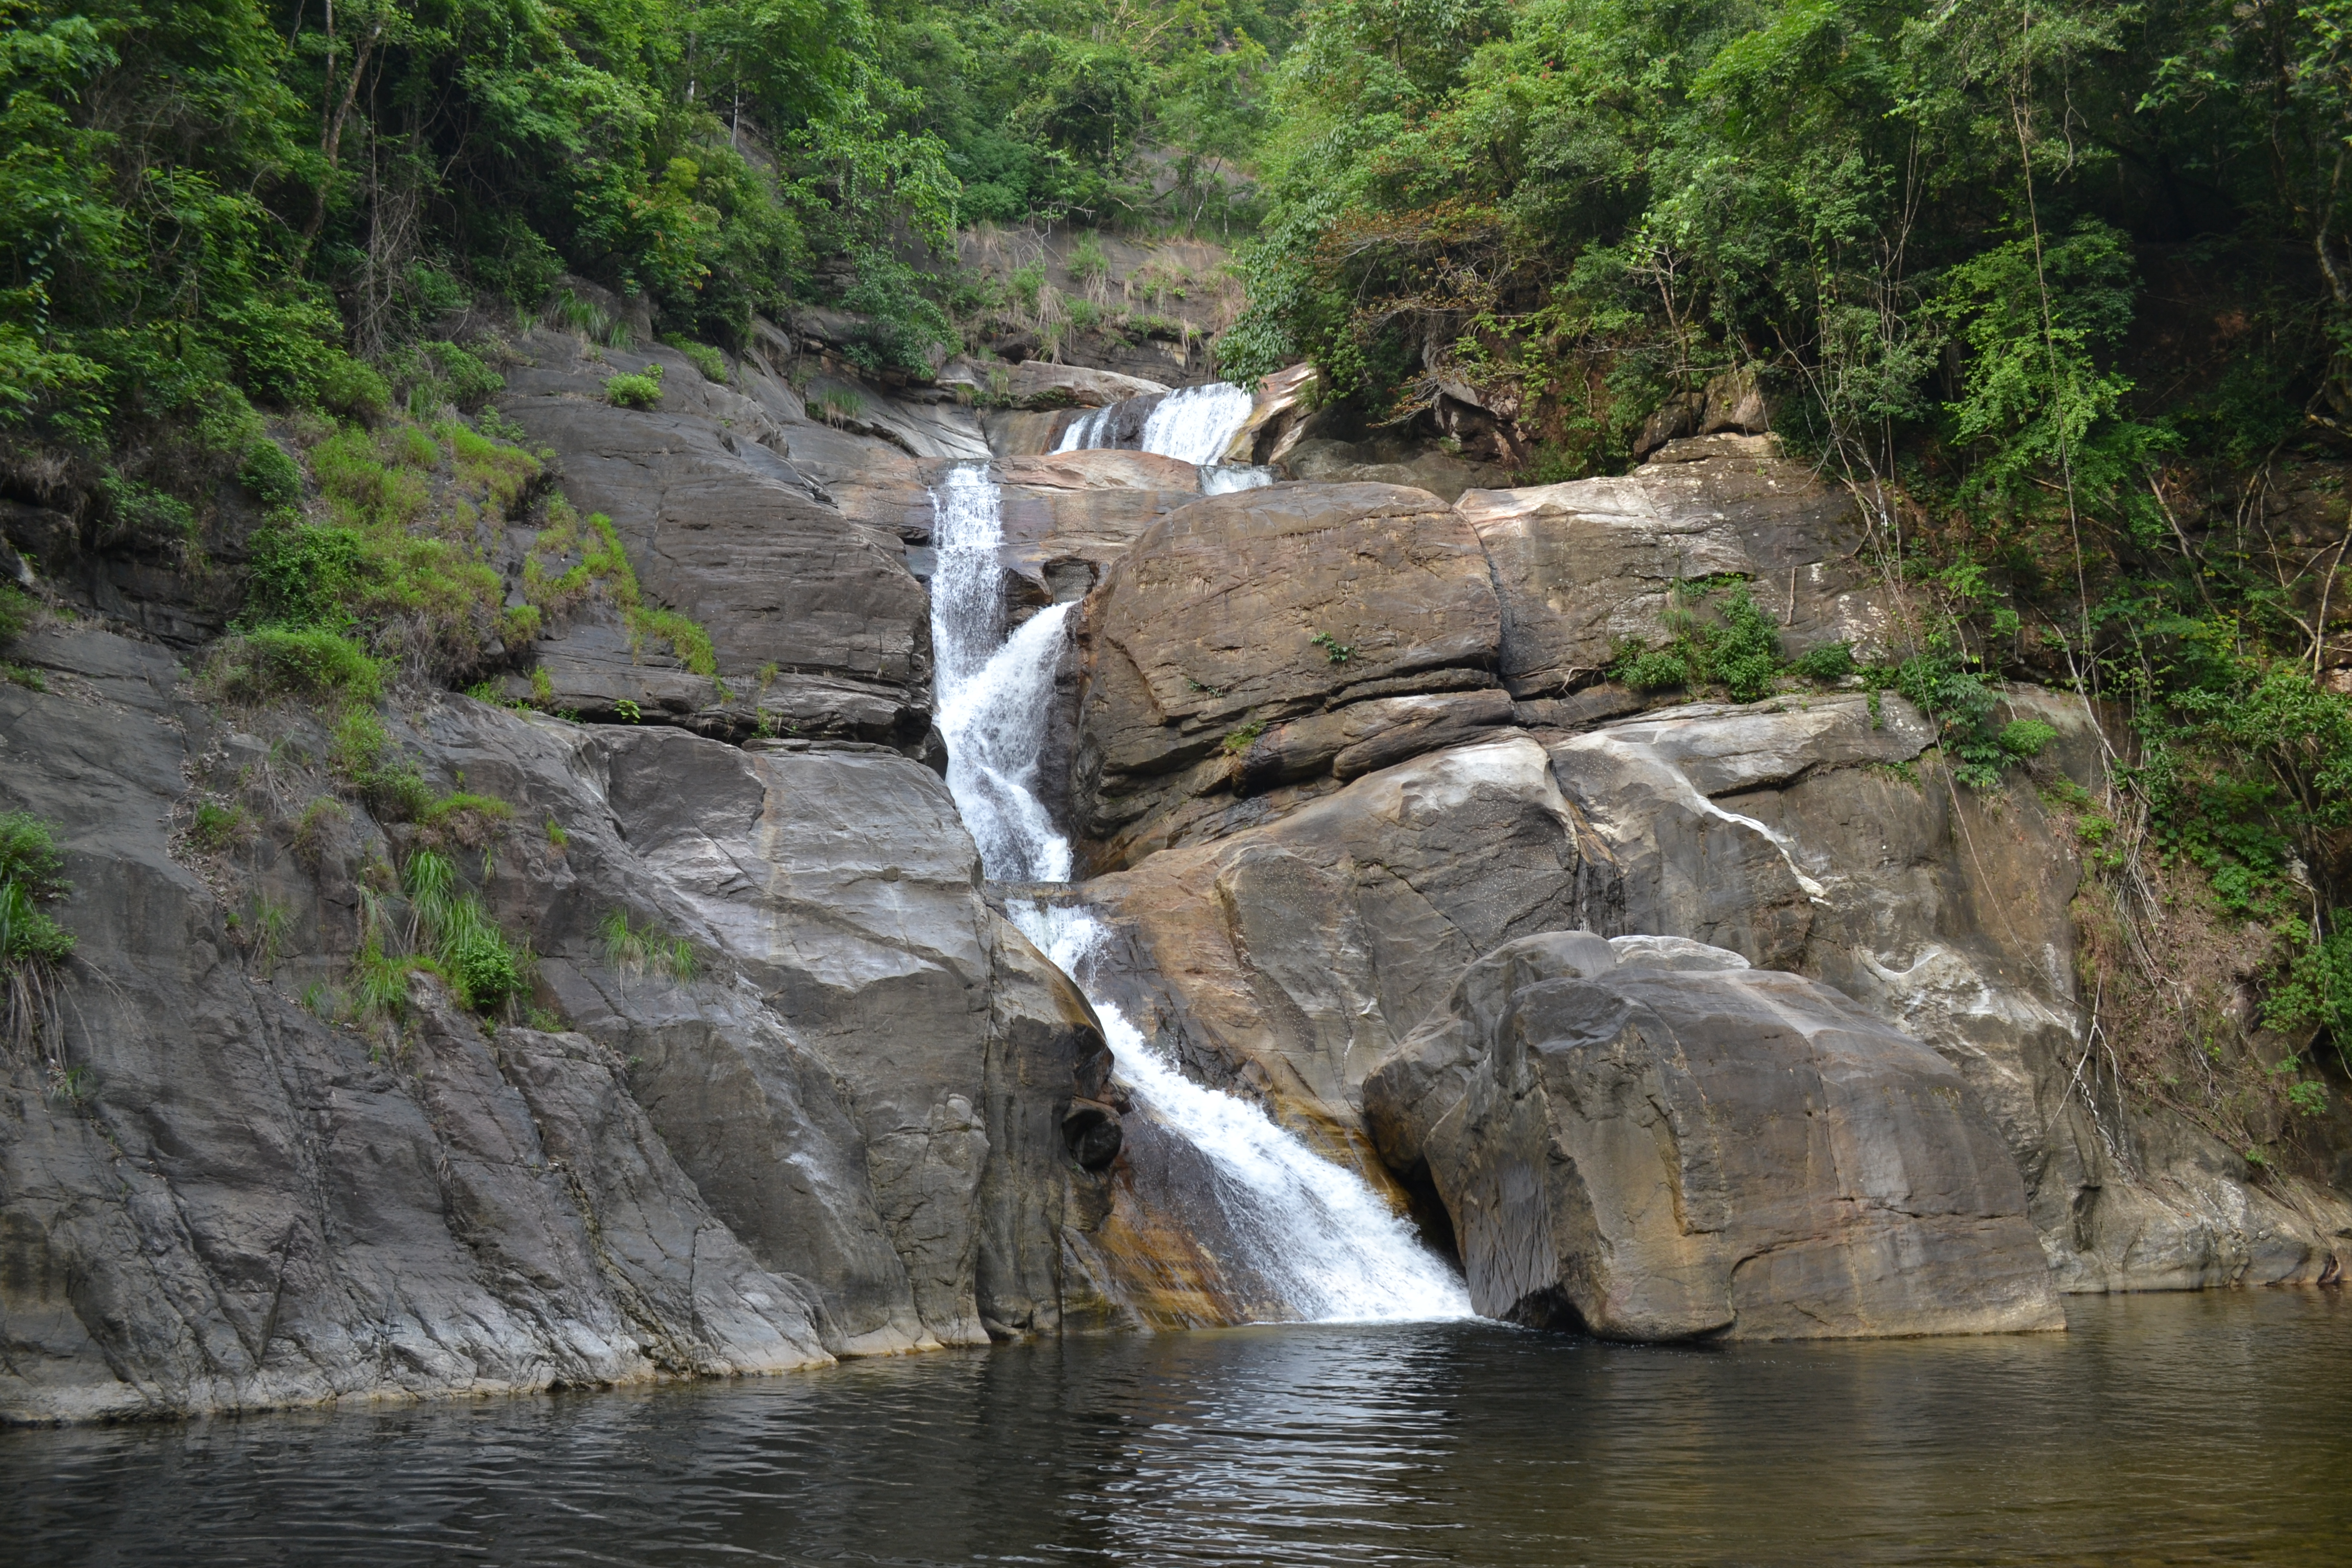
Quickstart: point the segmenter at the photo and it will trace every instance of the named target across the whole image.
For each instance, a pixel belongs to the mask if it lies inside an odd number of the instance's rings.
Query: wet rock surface
[[[1737,954],[1693,942],[1564,931],[1504,943],[1468,967],[1448,999],[1365,1083],[1366,1121],[1392,1167],[1433,1184],[1453,1223],[1475,1305],[1485,1314],[1619,1339],[1774,1339],[2061,1329],[2064,1323],[2010,1152],[1958,1072],[1939,1057],[1820,982],[1749,967]]]

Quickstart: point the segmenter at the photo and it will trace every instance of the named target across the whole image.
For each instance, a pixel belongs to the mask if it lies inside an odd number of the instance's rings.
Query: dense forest
[[[647,301],[665,336],[734,347],[757,315],[824,304],[866,321],[865,363],[920,376],[943,351],[980,348],[1003,284],[959,265],[956,235],[975,225],[1214,238],[1230,247],[1247,308],[1213,347],[1222,374],[1242,381],[1306,360],[1363,427],[1451,441],[1441,410],[1475,408],[1492,457],[1527,484],[1621,472],[1725,374],[1755,377],[1783,440],[1863,507],[1876,563],[1912,616],[1885,647],[1806,673],[1902,692],[1940,721],[1958,779],[1990,777],[2042,742],[1999,701],[2004,678],[2078,690],[2110,719],[2112,789],[2063,804],[2102,877],[2083,910],[2090,959],[2132,979],[2118,1031],[2141,1088],[2180,1095],[2233,1140],[2256,1099],[2315,1107],[2326,1089],[2302,1059],[2218,1071],[2214,1031],[2246,1016],[2229,967],[2256,945],[2260,1018],[2318,1047],[2352,1016],[2352,731],[2346,475],[2352,472],[2352,4],[2345,0],[0,0],[0,489],[75,516],[90,542],[171,546],[198,571],[225,487],[268,518],[237,552],[247,630],[310,638],[287,658],[377,657],[438,648],[411,669],[461,684],[470,672],[457,625],[499,612],[457,542],[420,536],[345,431],[418,429],[489,487],[530,479],[485,397],[497,372],[449,323],[541,312],[567,273]],[[1643,687],[1755,694],[1779,667],[1769,623],[1737,584],[1698,584],[1674,647],[1628,649],[1616,674]],[[0,602],[0,637],[32,612],[36,584]],[[308,478],[271,432],[305,421]]]

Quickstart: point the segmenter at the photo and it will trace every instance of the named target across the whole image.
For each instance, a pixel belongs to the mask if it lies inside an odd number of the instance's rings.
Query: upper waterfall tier
[[[1137,446],[1142,450],[1200,465],[1218,463],[1249,416],[1255,400],[1248,390],[1230,384],[1218,383],[1179,389],[1156,398],[1144,420]],[[1071,424],[1056,450],[1074,451],[1125,444],[1116,439],[1120,405],[1098,408]]]

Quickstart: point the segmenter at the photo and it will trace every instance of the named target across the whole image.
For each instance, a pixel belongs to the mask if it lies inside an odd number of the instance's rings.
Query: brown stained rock
[[[1577,815],[1554,784],[1542,748],[1524,736],[1508,735],[1396,765],[1294,808],[1286,817],[1211,842],[1158,852],[1130,870],[1090,881],[1087,899],[1123,932],[1125,946],[1098,962],[1097,979],[1129,1018],[1212,1083],[1236,1084],[1269,1101],[1280,1117],[1341,1153],[1353,1144],[1361,1077],[1443,997],[1465,962],[1516,935],[1583,922],[1580,904],[1604,890],[1606,868],[1587,865]]]
[[[961,358],[950,362],[940,374],[939,385],[962,389],[971,395],[1000,395],[1020,408],[1099,407],[1135,397],[1165,393],[1171,388],[1165,383],[1108,370],[1028,358],[1014,363],[982,363]]]
[[[1749,578],[1754,600],[1780,624],[1789,653],[1840,639],[1874,647],[1892,628],[1882,589],[1855,558],[1863,537],[1852,499],[1824,487],[1807,467],[1784,458],[1770,437],[1725,435],[1672,443],[1632,475],[1515,489],[1465,491],[1455,508],[1475,529],[1491,562],[1505,618],[1499,673],[1516,697],[1558,696],[1610,666],[1626,638],[1661,639],[1673,586],[1679,581],[1729,574]]]
[[[994,466],[1000,485],[1005,569],[1020,580],[1015,600],[1032,605],[1082,599],[1157,519],[1201,500],[1198,468],[1178,459],[1139,451],[1102,449],[1006,459]]]
[[[1456,688],[1464,672],[1491,668],[1501,621],[1484,556],[1467,525],[1424,492],[1379,485],[1282,486],[1203,499],[1153,523],[1112,569],[1089,600],[1079,638],[1087,667],[1080,704],[1073,812],[1082,837],[1099,840],[1149,811],[1180,771],[1213,760],[1229,734],[1251,722],[1271,723],[1320,709],[1373,681],[1394,680],[1402,690]]]
[[[1449,1000],[1365,1084],[1366,1117],[1391,1165],[1433,1184],[1455,1228],[1475,1308],[1485,1314],[1624,1340],[1823,1338],[2063,1329],[2064,1321],[2011,1152],[1959,1074],[1933,1052],[1816,981],[1748,968],[1737,955],[1692,944],[1560,931],[1509,942],[1468,966]]]
[[[1324,389],[1320,374],[1311,363],[1299,363],[1265,375],[1255,386],[1252,410],[1228,447],[1224,461],[1271,464],[1281,462],[1301,440]]]

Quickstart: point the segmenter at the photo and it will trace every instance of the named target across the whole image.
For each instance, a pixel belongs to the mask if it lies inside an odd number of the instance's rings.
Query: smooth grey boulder
[[[2061,1329],[2065,1325],[2010,1152],[1958,1072],[1939,1057],[1817,981],[1748,967],[1735,955],[1636,938],[1619,947],[1590,932],[1564,931],[1509,942],[1468,966],[1448,1001],[1365,1080],[1365,1117],[1383,1156],[1401,1174],[1433,1184],[1454,1225],[1475,1308],[1486,1315],[1626,1340],[1821,1338]]]

